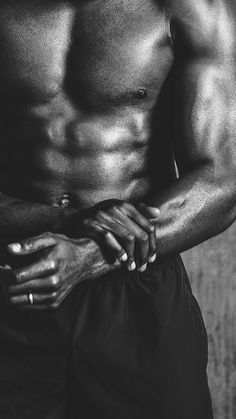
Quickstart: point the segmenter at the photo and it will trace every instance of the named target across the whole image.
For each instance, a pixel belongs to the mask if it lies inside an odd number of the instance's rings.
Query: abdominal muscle
[[[53,118],[49,121],[41,118],[23,117],[19,123],[19,127],[12,132],[6,143],[11,144],[7,151],[3,150],[2,156],[7,154],[7,158],[2,163],[1,190],[8,194],[32,201],[55,206],[72,206],[77,208],[86,207],[107,199],[138,200],[143,199],[149,189],[147,172],[148,138],[145,117],[136,112],[130,112],[129,117],[122,118],[114,115],[105,118],[95,116],[89,119],[80,115],[69,121],[61,117]]]

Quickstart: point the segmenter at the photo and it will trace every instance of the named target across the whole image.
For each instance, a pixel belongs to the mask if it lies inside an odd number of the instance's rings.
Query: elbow
[[[229,200],[229,202],[227,210],[225,212],[225,225],[226,223],[224,230],[225,230],[228,228],[235,222],[236,218],[236,192],[234,189],[234,193],[228,198]]]
[[[220,179],[218,175],[217,177],[216,184],[216,188],[217,192],[220,212],[220,216],[222,220],[222,231],[226,230],[236,219],[236,165],[233,165],[233,167],[229,167],[225,174],[221,174]]]

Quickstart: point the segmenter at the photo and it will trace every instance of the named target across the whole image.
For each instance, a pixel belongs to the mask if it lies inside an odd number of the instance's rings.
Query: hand
[[[150,219],[140,211],[132,204],[118,200],[107,200],[96,205],[87,212],[83,218],[79,226],[81,234],[91,238],[100,243],[102,247],[110,251],[113,256],[123,262],[127,262],[128,270],[135,270],[137,265],[140,272],[145,270],[148,262],[153,262],[156,258],[156,243],[155,218],[159,213],[158,208],[150,208],[143,204],[140,208],[147,213],[149,210]]]
[[[8,246],[9,252],[17,257],[36,254],[37,258],[35,262],[28,266],[20,269],[7,269],[6,283],[7,282],[9,302],[16,307],[35,310],[52,308],[56,309],[77,284],[82,280],[86,272],[86,250],[83,244],[85,240],[77,240],[69,239],[65,236],[50,233],[46,233],[39,236],[28,239]]]

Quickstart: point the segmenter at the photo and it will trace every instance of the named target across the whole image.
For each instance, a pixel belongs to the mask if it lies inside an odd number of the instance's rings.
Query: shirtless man
[[[178,253],[226,229],[235,220],[236,208],[234,118],[235,99],[234,48],[234,27],[223,0],[70,0],[11,0],[0,3],[0,53],[1,143],[0,188],[1,280],[0,353],[1,373],[0,418],[23,418],[182,419],[212,419],[211,402],[206,378],[207,345],[204,325]],[[176,175],[174,159],[177,163],[179,179]]]

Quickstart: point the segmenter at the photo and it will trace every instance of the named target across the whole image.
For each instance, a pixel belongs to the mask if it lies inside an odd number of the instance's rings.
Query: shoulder
[[[232,14],[228,8],[225,0],[168,0],[168,14],[173,34],[178,45],[184,47],[186,52],[194,52],[202,54],[221,55],[233,54],[233,50],[235,41],[235,23]]]

